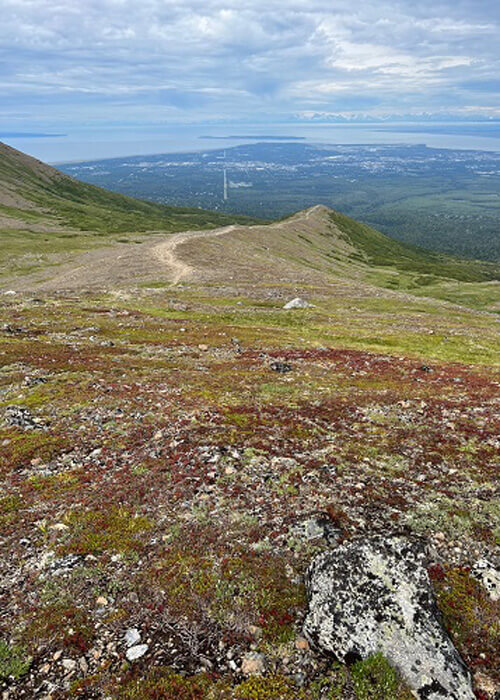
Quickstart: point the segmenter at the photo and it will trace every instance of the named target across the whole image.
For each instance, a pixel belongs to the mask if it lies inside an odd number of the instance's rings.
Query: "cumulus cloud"
[[[497,39],[500,28],[500,7],[497,0],[422,0],[416,5],[410,0],[368,0],[355,6],[347,0],[248,0],[244,3],[225,0],[33,0],[0,0],[0,86],[3,97],[0,119],[12,114],[15,100],[19,114],[35,109],[46,120],[72,117],[69,96],[74,96],[75,118],[98,119],[119,102],[124,119],[137,117],[138,105],[154,107],[157,117],[203,119],[220,116],[237,118],[261,111],[282,116],[313,108],[349,109],[348,105],[363,104],[377,112],[435,110],[455,104],[457,111],[468,109],[471,104],[486,112],[496,100],[491,87],[499,72],[500,58]]]

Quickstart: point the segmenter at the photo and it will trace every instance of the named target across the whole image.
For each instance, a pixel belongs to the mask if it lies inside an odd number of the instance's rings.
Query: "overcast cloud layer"
[[[365,0],[359,3],[342,0],[184,0],[0,0],[0,127],[15,130],[62,130],[69,124],[116,122],[140,124],[183,121],[285,119],[297,114],[308,117],[314,112],[377,115],[428,112],[500,116],[500,0]]]

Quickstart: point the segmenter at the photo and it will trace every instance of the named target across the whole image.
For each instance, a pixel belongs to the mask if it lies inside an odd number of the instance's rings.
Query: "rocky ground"
[[[331,548],[375,535],[417,538],[425,544],[425,563],[445,628],[472,673],[477,698],[493,698],[499,688],[498,615],[494,577],[499,531],[495,495],[500,441],[497,319],[436,302],[345,288],[339,283],[324,288],[269,284],[258,287],[182,286],[103,294],[2,294],[0,304],[0,685],[3,699],[24,698],[411,698],[404,681],[382,657],[341,663],[311,646],[302,629],[307,612],[305,574],[314,556]],[[299,295],[315,306],[284,311],[284,303]]]

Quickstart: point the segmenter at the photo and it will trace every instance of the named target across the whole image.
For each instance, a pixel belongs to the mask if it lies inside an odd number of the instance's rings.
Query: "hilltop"
[[[319,554],[397,543],[408,553],[417,550],[428,601],[436,601],[446,631],[470,671],[477,697],[492,700],[500,685],[494,563],[498,545],[498,507],[494,500],[498,460],[500,365],[498,323],[498,271],[495,265],[451,258],[401,244],[326,207],[316,206],[274,223],[234,220],[195,210],[185,214],[185,231],[171,228],[179,211],[129,199],[66,179],[51,168],[7,149],[0,161],[4,217],[18,222],[0,230],[0,631],[0,690],[8,700],[26,697],[209,700],[407,700],[419,668],[374,654],[327,654],[307,631],[307,570]],[[469,675],[454,655],[467,687],[462,697],[472,697]],[[127,229],[117,235],[111,211]],[[285,308],[295,296],[303,299],[298,308]],[[102,229],[87,229],[94,215]]]

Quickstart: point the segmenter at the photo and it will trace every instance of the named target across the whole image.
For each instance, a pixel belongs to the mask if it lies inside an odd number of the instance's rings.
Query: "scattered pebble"
[[[132,662],[140,658],[145,655],[148,650],[148,644],[140,644],[133,646],[129,647],[126,652],[126,657],[128,661]]]
[[[138,644],[141,638],[141,634],[137,628],[128,628],[125,634],[125,642],[128,647],[131,647]]]
[[[249,652],[244,655],[242,660],[241,669],[242,673],[246,675],[262,675],[266,670],[266,660],[264,655],[260,653],[256,652]]]

